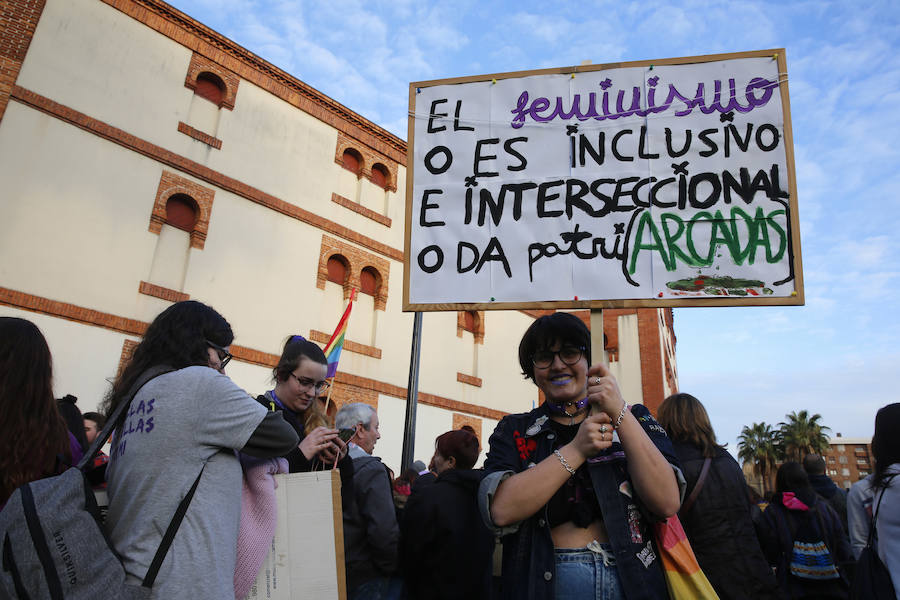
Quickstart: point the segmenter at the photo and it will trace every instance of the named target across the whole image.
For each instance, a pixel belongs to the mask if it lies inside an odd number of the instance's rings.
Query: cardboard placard
[[[315,598],[319,600],[342,600],[346,599],[342,516],[339,471],[335,470],[276,475],[277,525],[272,547],[248,596],[247,600],[289,600],[293,598]]]
[[[700,306],[740,304],[803,304],[803,286],[786,65],[783,49],[721,55],[563,68],[411,83],[410,103],[404,310]]]

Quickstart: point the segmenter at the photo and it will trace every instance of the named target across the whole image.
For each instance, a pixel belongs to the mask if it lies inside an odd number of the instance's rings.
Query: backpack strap
[[[152,379],[158,376],[176,370],[170,366],[160,365],[148,369],[138,377],[127,395],[121,400],[116,408],[107,420],[106,424],[98,434],[88,450],[76,466],[80,470],[84,470],[85,466],[92,463],[94,459],[125,415],[133,398],[142,387]]]
[[[866,547],[874,548],[877,543],[877,529],[876,531],[877,516],[881,501],[883,497],[884,489],[882,489],[871,520]],[[885,478],[885,488],[887,487],[897,474],[891,474]]]
[[[711,458],[707,457],[705,459],[697,481],[691,493],[682,505],[680,511],[686,512],[692,507],[698,496],[705,482],[711,463]]]
[[[195,493],[205,468],[205,462],[202,468],[189,491],[181,501],[167,528],[149,568],[141,585],[148,589],[152,588],[165,557],[171,545]]]
[[[815,515],[822,541],[825,545],[827,550],[832,556],[833,561],[836,566],[837,562],[830,548],[828,537],[828,529],[824,520],[824,516],[818,506],[819,502],[828,502],[824,500],[817,500],[816,504],[809,510],[815,514]]]

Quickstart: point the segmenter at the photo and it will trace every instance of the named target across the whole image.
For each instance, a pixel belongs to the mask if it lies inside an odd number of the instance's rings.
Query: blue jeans
[[[555,549],[556,580],[555,591],[556,600],[619,600],[624,598],[616,567],[611,545],[607,543],[592,542],[587,548],[571,549]]]
[[[398,577],[377,577],[357,586],[350,594],[351,600],[401,600],[405,597],[403,580]]]

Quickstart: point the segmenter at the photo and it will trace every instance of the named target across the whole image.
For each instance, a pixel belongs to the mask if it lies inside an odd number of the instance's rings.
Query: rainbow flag
[[[350,314],[357,289],[354,288],[351,293],[350,301],[334,332],[324,350],[327,361],[327,371],[326,378],[332,378],[336,375],[338,364],[342,350]]]
[[[654,524],[658,549],[660,553],[670,597],[674,599],[718,600],[718,597],[699,565],[678,517],[674,515],[665,521]]]

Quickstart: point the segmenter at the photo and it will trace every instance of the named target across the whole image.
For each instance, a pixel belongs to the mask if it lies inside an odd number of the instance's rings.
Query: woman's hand
[[[322,453],[323,460],[328,460],[328,454],[330,449],[330,460],[334,460],[336,454],[340,447],[335,445],[335,440],[340,441],[338,438],[338,430],[319,426],[314,429],[303,439],[299,445],[301,451],[307,460],[312,460],[315,455]]]
[[[582,422],[573,441],[569,444],[585,459],[592,457],[611,446],[613,430],[610,417],[605,411],[589,416]]]
[[[319,453],[324,463],[333,463],[334,464],[347,453],[348,447],[346,443],[338,437],[336,437],[331,440],[331,444]]]
[[[592,366],[588,371],[588,382],[587,393],[589,402],[597,407],[612,419],[616,419],[625,403],[617,382],[606,365],[600,363]]]
[[[601,363],[591,367],[588,372],[588,396],[590,403],[603,411],[600,415],[612,420],[613,425],[618,421],[617,428],[620,442],[628,459],[628,470],[632,483],[648,509],[657,516],[666,517],[676,513],[680,505],[679,489],[673,469],[650,439],[641,425],[630,411],[624,409],[626,404],[616,381],[606,366]],[[612,428],[607,436],[611,437]],[[576,440],[581,433],[579,429]]]

